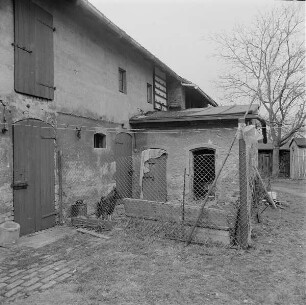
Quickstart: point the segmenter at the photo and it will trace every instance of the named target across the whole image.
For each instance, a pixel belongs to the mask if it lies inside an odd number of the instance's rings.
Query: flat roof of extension
[[[191,89],[198,91],[210,104],[214,106],[218,106],[218,104],[208,95],[199,87],[188,80],[180,76],[164,63],[154,55],[135,40],[124,31],[116,25],[110,20],[93,5],[87,0],[80,0],[77,5],[88,11],[92,14],[106,27],[120,39],[127,42],[130,46],[134,48],[139,52],[146,58],[153,62],[157,66],[179,81],[184,84],[192,85]]]
[[[233,105],[229,106],[208,107],[204,108],[194,108],[176,111],[159,111],[149,112],[145,114],[137,115],[130,119],[130,124],[162,122],[192,121],[225,120],[230,120],[237,119],[243,117],[247,109],[249,115],[256,115],[258,111],[259,105],[252,105],[250,109],[249,108],[249,105]]]

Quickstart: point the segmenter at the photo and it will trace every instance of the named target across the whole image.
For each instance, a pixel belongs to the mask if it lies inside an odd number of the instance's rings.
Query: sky
[[[222,93],[215,82],[222,73],[224,65],[214,56],[218,51],[217,46],[211,39],[215,34],[230,31],[238,24],[249,26],[258,12],[268,10],[274,6],[302,4],[301,3],[287,2],[277,0],[88,0],[99,10],[124,31],[161,60],[178,74],[198,85],[209,95],[219,103],[221,102]]]

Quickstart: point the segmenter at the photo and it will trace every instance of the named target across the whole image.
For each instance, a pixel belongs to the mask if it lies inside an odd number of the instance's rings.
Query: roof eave
[[[243,114],[239,115],[223,116],[188,116],[172,118],[153,118],[135,119],[131,119],[129,120],[130,124],[135,125],[135,124],[152,123],[169,123],[174,122],[195,121],[210,121],[231,120],[237,120],[243,116]],[[253,119],[252,115],[246,117],[246,119]]]

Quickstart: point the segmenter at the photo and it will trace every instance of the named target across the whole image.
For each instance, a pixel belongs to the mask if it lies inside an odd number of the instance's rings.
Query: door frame
[[[53,174],[54,179],[53,180],[54,184],[53,189],[54,192],[53,197],[54,198],[53,202],[54,213],[51,213],[55,215],[55,216],[59,213],[56,211],[56,207],[55,203],[56,199],[56,194],[55,190],[56,186],[57,161],[56,156],[57,158],[57,152],[56,131],[55,127],[51,124],[43,120],[36,118],[31,117],[27,118],[24,118],[16,121],[12,123],[12,176],[12,189],[13,205],[13,209],[15,209],[16,203],[16,196],[14,188],[13,190],[13,185],[15,181],[15,176],[16,172],[15,167],[15,129],[14,131],[15,126],[19,123],[28,121],[35,122],[40,122],[45,124],[52,128],[52,135],[54,135],[53,148],[54,171]],[[14,221],[16,221],[16,216],[14,211]],[[35,228],[35,232],[40,231]],[[21,124],[20,124],[20,126],[25,126]],[[43,218],[43,215],[40,216]]]

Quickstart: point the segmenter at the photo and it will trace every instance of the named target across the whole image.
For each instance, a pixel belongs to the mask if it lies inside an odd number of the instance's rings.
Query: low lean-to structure
[[[306,179],[306,139],[304,138],[296,138],[292,139],[289,146],[290,148],[290,156],[291,154],[290,163],[290,178],[293,179]]]

